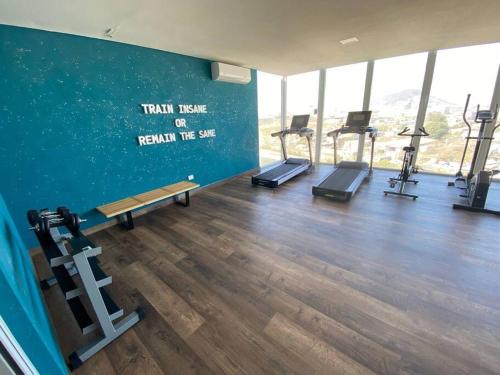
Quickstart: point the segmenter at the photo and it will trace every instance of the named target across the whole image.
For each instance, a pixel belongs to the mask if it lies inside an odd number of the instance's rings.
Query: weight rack
[[[79,231],[81,221],[77,214],[71,213],[64,207],[59,207],[56,212],[28,210],[28,219],[34,231],[46,258],[53,272],[54,276],[40,282],[41,289],[47,289],[54,285],[58,284],[73,315],[83,334],[88,334],[98,329],[102,330],[102,336],[74,352],[69,357],[69,369],[75,369],[142,319],[143,313],[140,307],[117,323],[112,323],[124,315],[123,309],[119,308],[104,288],[112,283],[112,277],[107,275],[100,267],[97,257],[102,253],[102,248],[98,247]],[[83,304],[81,298],[86,294],[97,319],[93,321]],[[82,287],[78,287],[73,278],[76,274],[80,278]],[[62,234],[58,229],[64,225],[69,232]]]

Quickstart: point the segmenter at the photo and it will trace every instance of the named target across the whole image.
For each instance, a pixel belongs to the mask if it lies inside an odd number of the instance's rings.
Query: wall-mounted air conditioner
[[[248,84],[251,80],[251,70],[246,68],[241,67],[217,62],[212,62],[211,65],[212,79],[218,81],[228,82],[242,84]]]

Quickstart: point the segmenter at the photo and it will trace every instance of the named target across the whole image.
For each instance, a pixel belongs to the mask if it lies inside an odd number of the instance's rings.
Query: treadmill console
[[[354,112],[349,112],[345,125],[342,129],[342,133],[363,133],[367,131],[369,124],[372,112],[370,111],[358,111]]]
[[[294,115],[291,123],[290,130],[295,131],[297,131],[303,128],[307,128],[310,116],[311,115],[308,114],[304,115]]]

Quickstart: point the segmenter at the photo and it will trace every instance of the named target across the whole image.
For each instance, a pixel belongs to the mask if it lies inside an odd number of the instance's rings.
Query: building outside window
[[[424,127],[432,135],[421,139],[417,163],[418,167],[424,172],[455,174],[459,166],[467,129],[462,119],[463,107],[468,93],[472,94],[467,117],[472,120],[478,103],[486,110],[490,105],[500,60],[500,43],[458,48],[438,51]],[[426,52],[375,61],[370,106],[372,113],[371,125],[380,129],[375,148],[374,167],[399,169],[403,155],[402,147],[409,144],[411,138],[398,136],[398,132],[408,126],[413,133],[419,105],[427,58]],[[367,62],[327,69],[326,80],[321,162],[333,163],[333,152],[332,137],[326,137],[327,132],[343,125],[349,111],[362,110]],[[281,159],[280,139],[271,137],[271,133],[281,130],[281,76],[258,72],[260,164],[265,165]],[[316,131],[319,70],[287,77],[287,126],[289,126],[293,115],[310,114],[309,127]],[[357,155],[358,135],[347,135],[338,140],[338,160],[355,160]],[[307,145],[304,139],[293,136],[287,139],[289,156],[308,157]],[[500,129],[492,144],[486,169],[500,169]],[[474,146],[473,140],[464,164],[464,171],[468,170]],[[367,137],[364,152],[364,160],[368,161],[370,143]],[[474,124],[473,136],[477,135],[478,124]],[[313,139],[312,146],[314,152],[315,143]]]
[[[339,128],[345,123],[348,112],[362,110],[367,63],[359,63],[357,64],[348,65],[328,69],[326,73],[325,101],[324,108],[323,133],[321,152],[321,162],[326,163],[333,163],[333,138],[325,135],[331,130]],[[344,160],[356,160],[358,147],[358,135],[347,134],[341,136],[337,143],[337,162]]]
[[[397,169],[401,166],[403,154],[402,148],[410,143],[410,137],[398,136],[398,133],[406,127],[410,128],[413,133],[419,105],[427,58],[427,53],[415,54],[379,60],[375,60],[370,107],[372,111],[371,125],[379,129],[379,134],[375,144],[374,161],[374,167]],[[365,157],[369,155],[369,143],[367,139],[364,152]]]
[[[464,146],[467,128],[463,121],[462,116],[467,94],[471,93],[471,99],[467,116],[473,126],[473,136],[477,135],[479,124],[474,124],[473,120],[478,104],[484,109],[489,109],[500,62],[500,43],[459,48],[438,51],[426,117],[425,126],[431,136],[421,140],[417,163],[424,171],[454,175],[458,170]],[[496,139],[491,146],[490,157],[487,163],[487,169],[500,169],[500,132],[496,133]],[[469,170],[475,143],[471,139],[463,170],[464,174]]]
[[[293,115],[311,114],[308,126],[316,132],[317,110],[319,82],[319,71],[310,72],[287,77],[287,127],[290,126]],[[287,137],[288,153],[290,157],[294,157],[309,158],[309,154],[306,139],[298,136],[294,135]],[[313,156],[314,154],[314,136],[311,142]]]
[[[271,136],[271,133],[276,132],[281,130],[281,76],[271,74],[258,71],[257,76],[259,132],[259,147],[260,165],[264,166],[277,161],[281,160],[281,148],[279,139]]]

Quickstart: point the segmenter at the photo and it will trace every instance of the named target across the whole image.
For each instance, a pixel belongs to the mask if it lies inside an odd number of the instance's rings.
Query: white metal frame
[[[321,154],[322,134],[323,130],[324,108],[325,100],[326,78],[326,69],[321,69],[319,72],[318,98],[317,111],[317,119],[315,149],[315,153],[314,162],[316,165],[320,163]]]
[[[479,151],[476,165],[473,173],[477,173],[484,168],[487,160],[487,154],[492,140],[483,140],[480,147]],[[500,106],[500,64],[497,73],[496,81],[491,101],[490,108],[491,111],[495,111],[498,103]],[[486,125],[484,136],[487,137],[492,137],[493,133],[493,129],[496,125],[500,119],[497,119],[496,121]]]
[[[281,123],[281,131],[285,130],[287,126],[287,78],[286,76],[282,76],[281,83],[281,111],[280,115]],[[286,156],[282,150],[281,155],[281,161],[285,160]],[[275,163],[271,163],[271,165],[273,164]]]
[[[24,351],[17,341],[12,333],[9,329],[6,323],[0,315],[0,341],[3,345],[12,358],[16,363],[23,373],[27,375],[39,375],[38,371]]]
[[[367,61],[367,67],[366,71],[364,92],[362,110],[367,112],[370,108],[371,95],[373,79],[374,71],[374,60]],[[366,134],[364,133],[359,135],[358,142],[357,161],[361,162],[363,158],[365,139]]]
[[[285,129],[287,125],[287,77],[283,76],[281,80],[281,130],[285,130]]]
[[[418,110],[416,119],[415,123],[414,132],[420,134],[420,128],[424,126],[430,94],[433,78],[436,60],[437,52],[435,51],[429,51],[427,59],[426,66]],[[415,149],[414,156],[412,160],[412,167],[415,167],[418,156],[419,148],[421,137],[413,137],[412,145]]]
[[[438,51],[429,51],[428,53],[419,106],[415,123],[414,131],[419,133],[419,128],[424,125],[432,86],[437,55]],[[324,114],[326,83],[326,69],[320,69],[319,74],[318,96],[317,117],[317,123],[315,147],[315,158],[314,163],[319,164],[321,159],[322,137]],[[364,92],[362,110],[370,110],[370,105],[375,64],[374,59],[367,62]],[[281,82],[281,129],[284,130],[287,125],[287,77],[283,76]],[[500,65],[492,98],[491,105],[491,109],[494,110],[498,102],[500,105]],[[490,141],[485,141],[481,146],[478,157],[477,170],[486,164],[486,155]],[[357,161],[362,161],[365,143],[365,135],[360,135],[358,140]],[[418,158],[420,138],[415,136],[413,146],[416,148],[413,161],[415,165]],[[492,123],[487,127],[485,136],[490,138],[494,124]]]

